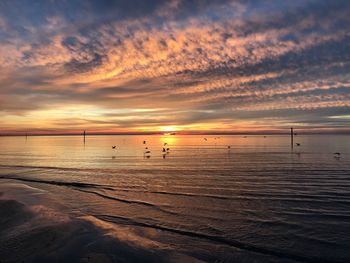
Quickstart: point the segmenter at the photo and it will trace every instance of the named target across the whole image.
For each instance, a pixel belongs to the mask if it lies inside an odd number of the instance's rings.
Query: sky
[[[29,132],[36,133],[77,132],[83,130],[94,132],[171,132],[273,132],[284,131],[290,127],[319,132],[350,132],[350,0],[295,0],[291,1],[269,0],[217,0],[146,0],[0,0],[0,133]]]

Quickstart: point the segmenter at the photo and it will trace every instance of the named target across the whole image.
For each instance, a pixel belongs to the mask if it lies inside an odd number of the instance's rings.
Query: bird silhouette
[[[168,144],[165,142],[164,145],[165,146]]]
[[[205,141],[207,141],[207,138],[204,138]]]
[[[116,146],[112,146],[112,149],[116,149]]]
[[[148,150],[147,146],[145,149],[147,150],[144,152],[144,158],[150,158],[151,154],[151,152],[152,151]]]
[[[301,144],[300,143],[296,143],[296,146],[300,146]]]
[[[144,139],[143,144],[146,144],[146,141]]]
[[[334,155],[339,156],[342,154],[339,152],[335,152]]]

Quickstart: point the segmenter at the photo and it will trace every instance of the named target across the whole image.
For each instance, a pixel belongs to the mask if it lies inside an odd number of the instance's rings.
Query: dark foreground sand
[[[35,189],[23,184],[6,183],[0,185],[0,262],[121,262],[198,262],[193,258],[172,252],[168,248],[163,248],[154,242],[137,237],[126,228],[105,224],[90,216],[74,216],[66,214],[64,207],[57,204],[38,189]]]

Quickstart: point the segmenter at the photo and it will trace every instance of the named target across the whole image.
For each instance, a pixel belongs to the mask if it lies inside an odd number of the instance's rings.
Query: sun
[[[165,132],[173,132],[178,130],[177,127],[173,126],[161,126],[160,129],[160,131]]]

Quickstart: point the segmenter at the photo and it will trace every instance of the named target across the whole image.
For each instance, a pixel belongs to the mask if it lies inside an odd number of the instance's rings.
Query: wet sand
[[[172,252],[162,247],[153,241],[144,239],[137,236],[126,228],[106,224],[93,217],[84,215],[73,217],[67,214],[64,206],[58,204],[43,191],[21,183],[5,183],[0,186],[0,262],[118,262],[200,262],[194,258]]]

